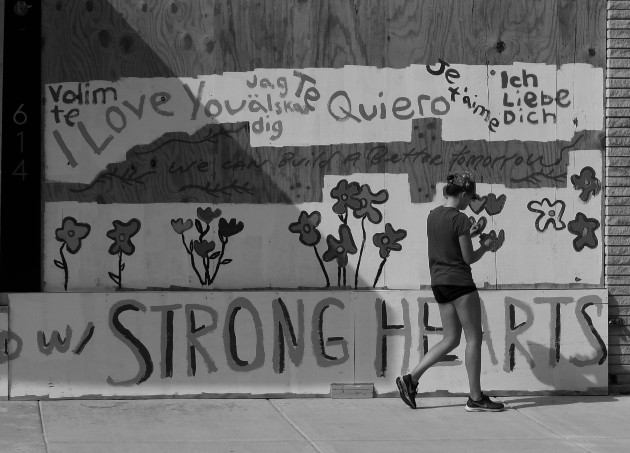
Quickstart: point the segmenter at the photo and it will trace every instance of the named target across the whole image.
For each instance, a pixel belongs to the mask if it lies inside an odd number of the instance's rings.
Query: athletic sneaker
[[[473,412],[498,412],[504,410],[504,404],[492,401],[489,397],[482,393],[481,399],[477,401],[473,401],[469,396],[467,403],[465,407],[466,411]]]
[[[411,376],[412,375],[408,374],[401,377],[397,377],[396,380],[397,387],[398,387],[401,399],[409,406],[414,409],[416,409],[416,403],[415,399],[417,394],[417,388],[418,384],[413,385],[412,382]]]

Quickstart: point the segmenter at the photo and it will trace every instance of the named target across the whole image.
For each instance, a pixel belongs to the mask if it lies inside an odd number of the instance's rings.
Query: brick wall
[[[605,205],[605,267],[606,283],[609,290],[609,376],[611,393],[630,392],[630,0],[612,0],[607,2],[607,66],[606,89],[606,173],[605,184],[606,188]]]

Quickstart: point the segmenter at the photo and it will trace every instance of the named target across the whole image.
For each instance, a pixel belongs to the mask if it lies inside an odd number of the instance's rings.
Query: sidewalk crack
[[[43,419],[42,408],[41,400],[37,400],[38,405],[38,409],[40,421],[42,432],[42,436],[44,443],[46,453],[49,453],[49,448],[47,436]]]
[[[275,404],[274,404],[272,400],[268,399],[267,400],[274,409],[293,427],[318,453],[324,453],[309,436],[295,423]]]
[[[574,440],[565,436],[542,423],[516,408],[511,409],[524,416],[533,422],[544,428],[555,435],[561,438],[570,442],[576,446],[589,453],[593,453],[593,452]],[[506,408],[510,406],[506,404]]]

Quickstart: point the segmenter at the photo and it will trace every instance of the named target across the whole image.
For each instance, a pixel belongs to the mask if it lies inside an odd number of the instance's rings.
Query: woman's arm
[[[464,234],[459,237],[459,242],[463,257],[465,262],[470,265],[480,260],[488,249],[483,242],[477,250],[474,250],[471,238],[469,234]]]

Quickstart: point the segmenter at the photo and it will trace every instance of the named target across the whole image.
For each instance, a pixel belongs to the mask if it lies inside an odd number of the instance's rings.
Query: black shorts
[[[473,292],[478,289],[474,286],[466,286],[444,285],[436,285],[431,287],[435,298],[438,303],[446,303],[451,302],[457,299],[462,296]]]

